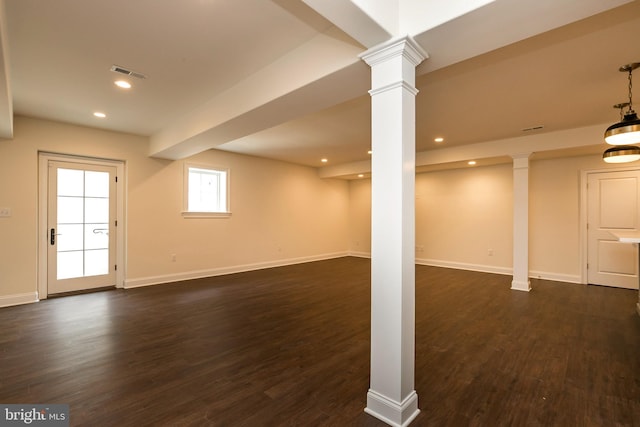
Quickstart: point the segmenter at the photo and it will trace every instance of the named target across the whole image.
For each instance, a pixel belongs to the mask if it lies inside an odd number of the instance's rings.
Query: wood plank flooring
[[[69,403],[72,426],[385,426],[364,412],[369,372],[370,260],[355,258],[337,259],[124,291],[117,290],[52,299],[35,304],[0,309],[0,403]],[[421,411],[413,426],[640,426],[640,318],[635,312],[637,291],[532,280],[532,293],[511,291],[509,276],[418,266],[416,272],[416,385]]]

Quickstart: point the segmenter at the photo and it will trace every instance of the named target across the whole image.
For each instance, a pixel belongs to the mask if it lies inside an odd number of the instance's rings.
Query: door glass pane
[[[59,224],[56,233],[58,234],[56,239],[57,249],[59,252],[72,251],[82,251],[84,239],[83,234],[83,224],[75,224],[65,225]]]
[[[100,224],[85,224],[85,230],[84,239],[85,249],[108,249],[109,243],[109,236],[108,223],[102,223]]]
[[[79,277],[83,276],[83,251],[74,251],[72,252],[57,252],[57,280]]]
[[[85,171],[85,197],[102,197],[109,198],[109,185],[110,181],[108,172]]]
[[[109,223],[109,198],[85,198],[85,203],[84,222],[99,223]]]
[[[108,249],[102,249],[98,250],[91,250],[85,251],[85,269],[84,276],[90,276],[108,274],[109,270],[109,256]]]
[[[58,169],[57,182],[58,189],[57,194],[60,196],[83,196],[84,190],[84,171],[72,169]]]
[[[82,197],[75,197],[59,196],[57,199],[57,205],[58,207],[57,212],[58,218],[57,220],[58,224],[82,224],[83,220],[83,201]]]

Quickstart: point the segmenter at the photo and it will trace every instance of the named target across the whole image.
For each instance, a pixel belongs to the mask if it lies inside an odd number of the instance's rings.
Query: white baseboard
[[[349,252],[348,255],[349,256],[363,258],[371,258],[371,253],[367,252]]]
[[[422,259],[416,258],[416,264],[423,265],[456,269],[490,273],[505,275],[512,275],[512,268],[486,265],[465,263],[450,261],[427,259]]]
[[[258,263],[240,265],[210,269],[191,271],[172,274],[146,277],[125,280],[124,288],[127,289],[162,284],[202,278],[231,274],[250,271],[271,268],[317,261],[342,257],[350,255],[346,252],[341,252],[305,257],[295,258]]]
[[[29,293],[15,294],[12,295],[0,296],[0,307],[6,307],[25,304],[38,302],[39,300],[37,292],[33,292]]]
[[[416,258],[414,263],[421,265],[456,269],[482,272],[505,275],[513,275],[512,267],[503,267],[487,265],[466,263],[451,261]],[[581,275],[573,275],[533,270],[529,272],[529,277],[533,279],[539,279],[562,282],[582,284]],[[371,254],[364,252],[350,252],[349,256],[365,258],[371,258]]]
[[[580,275],[572,275],[555,273],[539,271],[530,271],[529,276],[530,278],[546,280],[554,281],[571,283],[582,284],[582,281]]]

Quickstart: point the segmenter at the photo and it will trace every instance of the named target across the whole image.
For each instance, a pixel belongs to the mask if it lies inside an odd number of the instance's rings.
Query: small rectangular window
[[[185,207],[183,215],[192,217],[197,216],[203,217],[210,216],[229,216],[229,173],[228,169],[223,169],[185,164]]]

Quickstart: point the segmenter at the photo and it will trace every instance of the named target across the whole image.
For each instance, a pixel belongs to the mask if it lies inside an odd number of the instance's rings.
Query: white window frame
[[[183,207],[182,216],[185,218],[227,218],[231,216],[230,201],[230,170],[227,168],[201,164],[189,163],[185,162],[183,172]],[[224,173],[226,178],[226,211],[197,211],[189,209],[189,173],[191,168],[205,170],[217,173]]]

